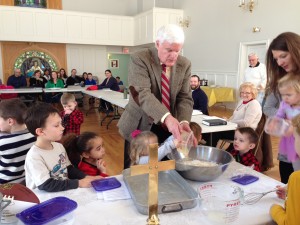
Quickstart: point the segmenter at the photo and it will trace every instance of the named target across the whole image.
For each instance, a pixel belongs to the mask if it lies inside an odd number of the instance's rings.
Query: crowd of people
[[[39,102],[27,109],[19,98],[0,101],[0,130],[1,164],[0,183],[14,182],[23,183],[29,187],[51,192],[90,186],[93,180],[108,176],[104,159],[105,151],[103,138],[92,132],[79,132],[84,119],[83,114],[77,108],[77,103],[74,94],[65,93],[56,97],[64,109],[60,112],[47,102]],[[149,150],[148,145],[157,142],[162,144],[158,150],[159,160],[163,160],[168,153],[182,145],[181,133],[186,132],[194,132],[194,146],[202,140],[201,128],[198,124],[190,123],[193,109],[199,110],[208,115],[208,98],[200,86],[200,76],[191,74],[191,62],[180,54],[184,41],[184,32],[178,25],[165,25],[158,30],[155,46],[132,53],[128,67],[128,83],[131,96],[118,123],[119,132],[125,140],[124,149],[124,168],[138,164],[144,164],[148,162]],[[232,139],[233,143],[227,151],[240,163],[260,172],[262,166],[255,156],[253,151],[259,144],[259,136],[258,129],[262,116],[283,118],[291,125],[288,130],[281,138],[278,157],[281,181],[289,184],[287,189],[283,187],[277,187],[277,195],[282,198],[288,197],[285,208],[277,205],[272,206],[270,210],[271,217],[279,224],[296,224],[299,219],[299,209],[300,167],[299,150],[300,134],[299,130],[300,118],[300,35],[288,32],[279,35],[272,41],[267,52],[266,67],[254,52],[248,55],[249,66],[245,71],[244,79],[238,90],[240,99],[231,117],[224,119],[237,124],[238,128],[231,132],[220,132],[215,135],[218,139]],[[119,91],[120,80],[113,77],[110,70],[105,71],[106,79],[98,85],[91,73],[84,73],[78,77],[76,69],[71,69],[71,75],[67,76],[65,70],[53,71],[36,69],[29,81],[30,87],[61,88],[70,85],[81,84],[90,85],[87,90],[95,90],[109,88],[114,91]],[[18,88],[27,86],[27,82],[19,69],[15,69],[14,74],[8,78],[7,85]],[[103,107],[110,108],[109,102],[101,101]],[[55,94],[51,94],[49,98],[53,99]]]

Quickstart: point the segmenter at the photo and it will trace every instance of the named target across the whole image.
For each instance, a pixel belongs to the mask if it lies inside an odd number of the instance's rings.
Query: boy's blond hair
[[[294,88],[297,93],[300,93],[300,75],[296,74],[288,73],[279,80],[278,81],[278,88],[282,88],[282,87],[286,86]]]
[[[75,102],[76,100],[74,94],[68,93],[64,93],[61,97],[61,104],[64,105],[69,104],[67,103],[71,101]]]

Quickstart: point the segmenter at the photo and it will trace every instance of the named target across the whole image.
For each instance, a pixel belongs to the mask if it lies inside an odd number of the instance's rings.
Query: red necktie
[[[166,75],[166,65],[164,64],[162,64],[161,84],[162,100],[163,105],[165,105],[170,112],[170,93],[169,84],[169,80]]]

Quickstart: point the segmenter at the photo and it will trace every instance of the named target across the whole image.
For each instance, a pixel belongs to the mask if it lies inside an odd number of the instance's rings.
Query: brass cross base
[[[156,215],[152,215],[150,219],[149,217],[147,220],[147,225],[159,225],[160,224],[159,221],[158,217]]]

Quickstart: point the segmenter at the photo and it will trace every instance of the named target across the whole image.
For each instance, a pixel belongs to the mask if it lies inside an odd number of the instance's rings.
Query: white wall
[[[132,16],[137,14],[137,1],[140,1],[138,0],[62,0],[62,6],[63,10],[77,11],[82,12],[86,12],[97,13],[106,14],[117,15]]]

